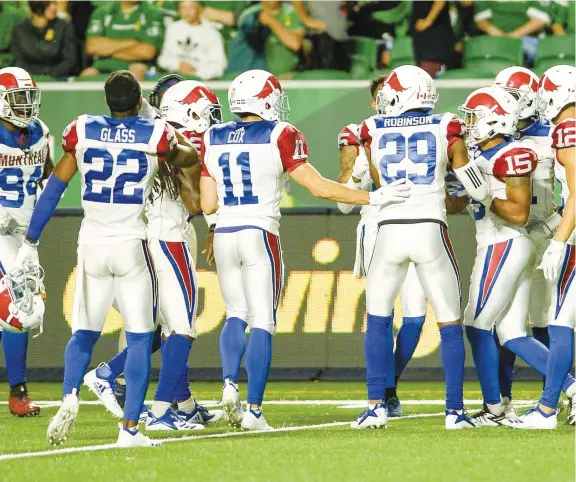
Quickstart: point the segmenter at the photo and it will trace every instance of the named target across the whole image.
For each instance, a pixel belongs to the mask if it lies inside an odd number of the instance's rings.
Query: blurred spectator
[[[411,26],[411,31],[413,42],[414,54],[417,64],[434,78],[440,72],[445,69],[448,64],[453,64],[455,59],[455,41],[448,8],[448,2],[440,0],[432,1],[418,1],[412,3]]]
[[[179,19],[179,1],[175,0],[170,0],[166,1],[162,0],[147,0],[148,4],[156,8],[160,13],[163,19],[164,28],[166,29],[170,24]]]
[[[552,6],[552,24],[551,29],[553,34],[558,35],[565,35],[566,33],[575,34],[576,10],[576,2],[573,0],[570,1],[566,0],[555,0]]]
[[[551,23],[551,2],[523,1],[484,1],[476,3],[476,11],[474,19],[478,28],[483,32],[491,36],[506,36],[522,40],[524,52],[528,60],[533,60],[537,52],[538,39],[534,36],[543,31],[545,27]]]
[[[96,9],[92,14],[87,34],[86,52],[95,58],[93,65],[87,68],[81,73],[81,77],[88,77],[124,69],[130,70],[140,80],[144,79],[149,67],[149,63],[154,60],[161,46],[163,30],[161,13],[153,6],[134,0],[126,0],[118,2],[107,2]]]
[[[310,0],[306,1],[298,0],[293,0],[292,3],[301,21],[309,31],[306,35],[306,42],[302,47],[303,59],[301,66],[305,69],[328,69],[349,70],[347,23],[347,19],[339,1],[329,0]]]
[[[81,71],[87,64],[87,57],[85,52],[86,32],[90,19],[90,17],[95,7],[91,1],[87,0],[76,0],[72,1],[62,0],[58,0],[58,17],[65,19],[70,21],[74,29],[76,44],[77,56],[79,60],[79,66]]]
[[[222,37],[219,31],[211,23],[200,20],[201,7],[198,2],[185,0],[179,3],[179,11],[181,20],[172,23],[167,30],[161,55],[158,60],[159,67],[170,72],[178,72],[184,75],[192,75],[204,80],[218,78],[223,74],[226,67],[226,59]]]
[[[57,5],[55,1],[30,1],[31,18],[27,19],[14,30],[12,40],[12,52],[14,56],[14,65],[22,68],[34,75],[46,75],[58,78],[63,78],[71,76],[77,73],[77,47],[72,24],[66,20],[57,18]]]
[[[10,50],[12,35],[15,26],[23,21],[27,18],[27,14],[22,9],[18,8],[13,3],[0,0],[0,68],[12,65],[13,59],[12,54]]]
[[[304,27],[292,5],[278,1],[266,0],[245,10],[238,20],[238,34],[232,43],[229,59],[228,72],[240,72],[251,69],[262,68],[277,74],[293,71],[298,62],[298,56],[304,35]]]
[[[225,39],[232,38],[233,30],[237,25],[238,19],[242,12],[250,6],[250,2],[243,0],[212,0],[199,2],[203,5],[202,18],[207,21],[218,23],[223,25],[222,34]]]

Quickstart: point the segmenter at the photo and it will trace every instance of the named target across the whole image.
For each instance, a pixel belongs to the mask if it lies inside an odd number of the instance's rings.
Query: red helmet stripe
[[[202,98],[205,98],[214,104],[218,104],[218,100],[216,95],[213,91],[208,88],[204,86],[197,86],[188,93],[185,98],[178,102],[188,105],[194,103],[198,101]]]
[[[13,74],[9,73],[4,73],[0,74],[0,85],[4,86],[7,90],[19,88],[18,81],[16,77]]]
[[[384,85],[388,85],[394,90],[398,92],[402,92],[406,90],[399,81],[397,73],[393,71],[388,76],[384,81]]]
[[[532,76],[528,73],[523,71],[518,71],[511,75],[506,83],[506,87],[513,88],[517,89],[525,85],[529,86],[532,91],[536,92],[538,85],[537,80]]]
[[[471,97],[466,104],[465,107],[470,109],[474,109],[479,106],[483,106],[487,107],[491,109],[496,113],[500,115],[505,115],[506,113],[499,103],[490,95],[486,93],[482,92]]]
[[[283,91],[282,90],[281,86],[278,80],[275,76],[271,75],[266,81],[262,90],[254,97],[264,99],[271,95],[275,90]]]
[[[550,80],[550,78],[546,75],[544,75],[540,80],[539,87],[546,91],[553,92],[551,91],[555,91],[560,87]]]

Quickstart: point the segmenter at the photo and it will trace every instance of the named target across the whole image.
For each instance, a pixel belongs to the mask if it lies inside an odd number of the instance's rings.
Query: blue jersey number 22
[[[395,153],[384,154],[380,160],[380,169],[382,176],[386,183],[390,183],[399,179],[406,178],[415,184],[431,184],[434,180],[434,175],[436,164],[436,137],[430,132],[417,132],[406,138],[402,133],[386,132],[381,136],[378,146],[380,150],[386,149],[391,142],[395,144]],[[418,142],[425,145],[425,153],[418,153]],[[407,159],[408,163],[400,165]]]
[[[250,167],[250,160],[248,152],[241,152],[236,159],[236,164],[240,167],[243,195],[239,197],[234,196],[233,191],[233,185],[231,180],[230,157],[230,153],[223,153],[218,160],[218,165],[222,168],[223,176],[223,181],[225,188],[225,195],[223,199],[225,206],[231,206],[253,204],[258,204],[258,196],[253,195],[252,187],[252,183]]]

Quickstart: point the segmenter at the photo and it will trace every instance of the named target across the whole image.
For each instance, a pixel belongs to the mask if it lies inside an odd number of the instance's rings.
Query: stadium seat
[[[473,68],[477,70],[495,71],[496,72],[506,67],[516,65],[522,65],[523,57],[523,52],[521,40],[505,37],[477,36],[467,40],[464,47],[464,57],[463,62],[465,68]]]
[[[575,65],[576,61],[576,50],[575,43],[576,39],[574,34],[562,36],[551,36],[540,39],[538,47],[538,53],[535,64],[535,70],[542,73],[549,68],[555,65],[562,64]]]
[[[361,70],[371,72],[375,70],[377,65],[378,41],[374,39],[366,37],[352,37],[353,47],[353,52],[351,55],[351,70],[352,72]]]
[[[348,72],[337,70],[308,70],[310,71],[296,72],[294,73],[293,80],[349,80],[352,78]]]
[[[492,71],[488,71],[472,69],[459,69],[447,70],[437,77],[438,80],[459,79],[492,79],[496,74]]]
[[[392,69],[402,65],[415,65],[415,60],[413,50],[413,45],[411,37],[406,36],[395,39],[393,47],[390,53],[390,59],[391,57],[389,68]]]

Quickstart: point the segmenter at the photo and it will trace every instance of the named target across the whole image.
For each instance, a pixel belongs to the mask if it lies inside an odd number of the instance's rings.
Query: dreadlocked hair
[[[176,200],[179,195],[179,190],[181,183],[174,168],[170,167],[164,162],[160,167],[157,175],[154,180],[153,188],[149,198],[150,203],[164,195],[166,195],[171,199]]]

